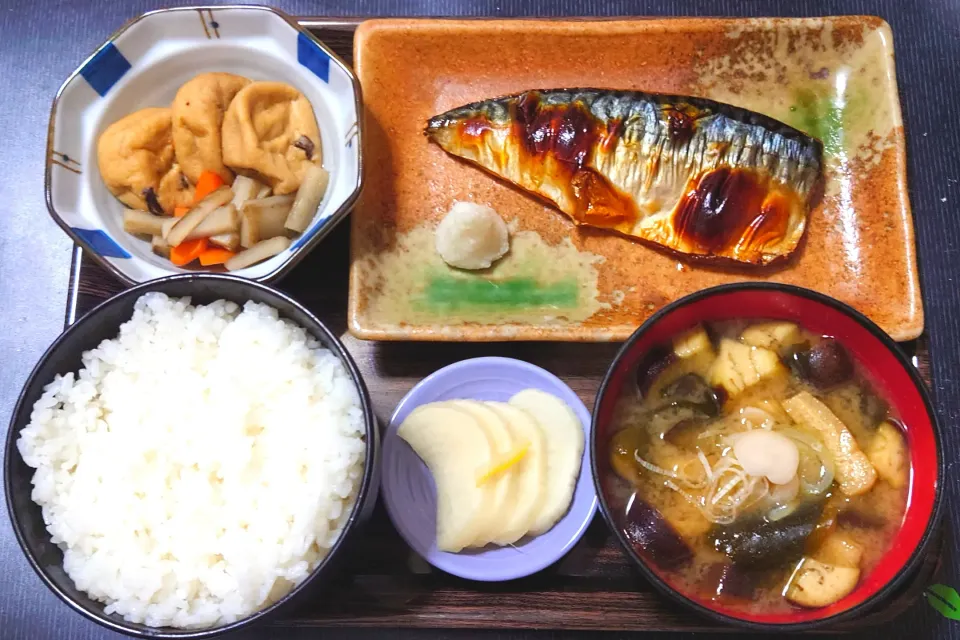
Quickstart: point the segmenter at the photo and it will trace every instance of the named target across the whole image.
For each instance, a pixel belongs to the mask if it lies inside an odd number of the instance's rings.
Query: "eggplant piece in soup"
[[[669,569],[683,566],[692,560],[692,552],[684,541],[657,510],[640,499],[633,499],[629,505],[625,514],[624,531],[628,540],[638,552],[648,558],[661,569]]]
[[[844,346],[832,337],[816,335],[793,323],[759,318],[755,321],[736,320],[697,326],[650,350],[636,369],[637,390],[626,388],[617,402],[614,418],[616,433],[609,446],[612,466],[623,486],[622,523],[624,536],[681,592],[698,598],[723,600],[726,605],[753,614],[786,613],[797,607],[825,607],[850,593],[878,564],[900,527],[905,506],[910,457],[902,423]]]
[[[715,529],[710,536],[715,549],[731,560],[735,566],[751,569],[784,566],[799,560],[803,553],[805,544],[816,527],[823,503],[811,502],[803,505],[789,515],[777,521],[770,521],[762,515],[741,518],[735,523]]]

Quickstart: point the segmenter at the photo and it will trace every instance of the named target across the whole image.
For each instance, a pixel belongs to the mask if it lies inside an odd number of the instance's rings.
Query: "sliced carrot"
[[[190,211],[190,207],[181,207],[179,206],[174,208],[174,216],[178,218],[182,217]]]
[[[177,246],[171,248],[170,255],[170,261],[177,266],[184,266],[192,262],[208,249],[208,242],[206,238],[199,238],[199,239],[183,242]]]
[[[194,202],[199,202],[225,184],[220,175],[212,171],[204,170],[199,177],[196,188],[194,198]]]
[[[224,263],[235,255],[235,253],[226,249],[215,247],[211,247],[199,255],[199,260],[201,265],[206,266],[218,265]]]

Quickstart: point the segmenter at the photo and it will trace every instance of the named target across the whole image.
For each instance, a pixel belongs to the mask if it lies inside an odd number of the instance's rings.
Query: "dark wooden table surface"
[[[908,143],[911,196],[917,230],[932,368],[933,390],[945,432],[947,469],[947,499],[953,503],[960,472],[954,465],[960,444],[955,428],[960,411],[960,349],[955,257],[959,255],[960,221],[955,209],[960,200],[960,120],[954,111],[960,92],[960,76],[955,70],[960,54],[960,2],[945,0],[871,2],[799,0],[722,0],[704,3],[687,0],[651,0],[606,2],[530,0],[326,0],[278,0],[275,5],[295,15],[455,15],[528,16],[591,15],[811,15],[863,13],[883,16],[893,27]],[[0,71],[3,82],[0,117],[4,153],[0,154],[0,344],[0,424],[6,424],[20,386],[45,348],[62,329],[73,247],[46,214],[42,194],[43,157],[50,101],[60,83],[105,37],[129,17],[165,4],[136,0],[3,2],[0,6]],[[71,612],[49,593],[25,563],[4,515],[0,524],[0,638],[119,638]],[[864,633],[862,637],[960,638],[960,624],[941,617],[921,599],[890,625]],[[323,638],[588,638],[588,634],[549,632],[466,632],[341,629],[322,631]],[[960,560],[954,535],[960,516],[948,506],[947,551],[938,581],[960,588]],[[241,633],[241,638],[308,638],[322,635],[316,628],[272,625]],[[607,634],[609,638],[628,637],[624,634]]]

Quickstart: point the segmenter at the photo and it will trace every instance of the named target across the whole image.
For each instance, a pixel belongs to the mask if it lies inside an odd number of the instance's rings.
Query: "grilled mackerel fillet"
[[[696,258],[765,265],[787,257],[799,246],[821,177],[822,143],[770,117],[702,98],[594,89],[527,91],[463,106],[431,118],[424,133],[447,152],[466,160],[549,201],[578,224],[607,229]]]

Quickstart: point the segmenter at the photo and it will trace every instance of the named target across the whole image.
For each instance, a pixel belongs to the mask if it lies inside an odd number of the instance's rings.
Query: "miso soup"
[[[830,337],[813,335],[793,324],[779,321],[731,321],[696,327],[649,354],[638,366],[635,383],[625,387],[615,409],[615,432],[610,442],[611,466],[622,481],[614,497],[615,513],[628,540],[681,592],[753,614],[785,613],[795,607],[820,608],[846,597],[877,564],[901,526],[910,476],[909,456],[901,424],[840,343]]]

